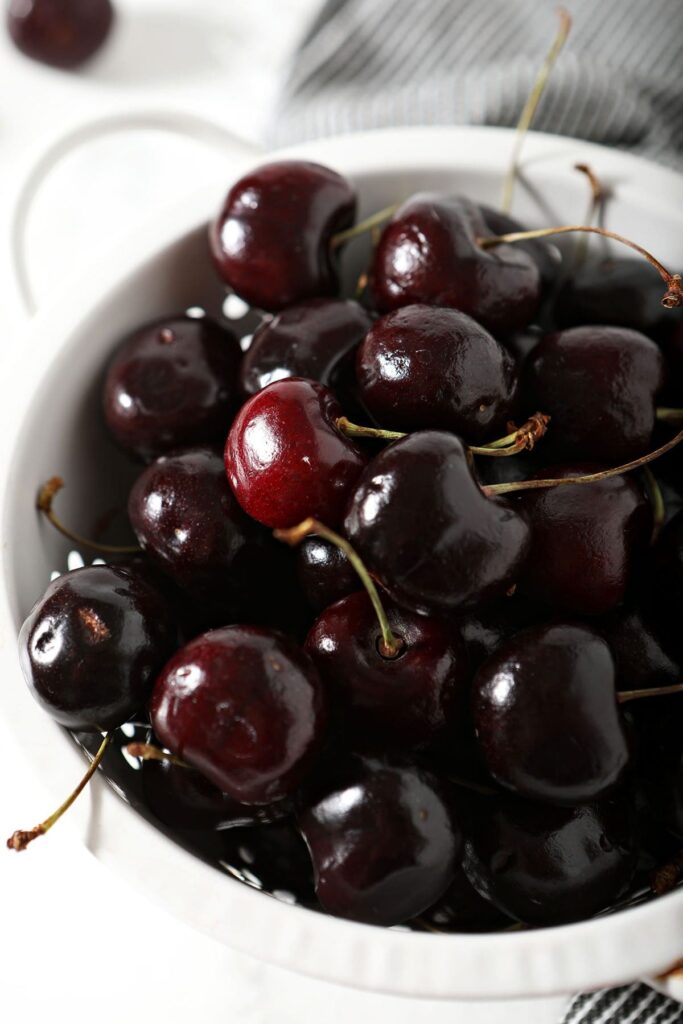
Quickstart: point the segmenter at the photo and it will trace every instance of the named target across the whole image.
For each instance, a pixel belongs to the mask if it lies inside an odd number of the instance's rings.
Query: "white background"
[[[193,932],[141,898],[89,855],[66,819],[22,856],[0,849],[0,1019],[4,1021],[96,1021],[100,1024],[147,1021],[249,1024],[325,1024],[337,1022],[492,1024],[499,1021],[549,1024],[559,1019],[566,999],[530,1004],[468,1004],[418,1003],[344,990],[304,979],[237,954]],[[287,59],[318,0],[116,0],[121,17],[107,50],[85,71],[70,75],[44,68],[17,55],[0,28],[0,380],[3,355],[20,342],[24,315],[14,283],[8,241],[10,216],[19,188],[31,164],[48,143],[85,120],[120,111],[183,110],[207,116],[255,147],[262,144]],[[73,154],[55,169],[37,198],[27,237],[32,282],[41,304],[70,277],[86,271],[89,258],[140,219],[220,173],[225,153],[166,133],[136,131],[101,140]],[[46,793],[32,776],[29,750],[18,751],[7,726],[0,722],[0,840],[18,827],[30,827],[52,810]],[[6,381],[2,401],[11,401],[11,381]]]

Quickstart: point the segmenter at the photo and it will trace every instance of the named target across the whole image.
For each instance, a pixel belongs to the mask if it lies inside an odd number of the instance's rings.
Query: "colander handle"
[[[130,130],[163,130],[182,135],[220,149],[241,150],[245,157],[258,157],[258,149],[213,121],[189,112],[154,110],[139,110],[115,113],[94,119],[64,133],[51,143],[33,163],[20,189],[14,208],[10,228],[11,255],[19,294],[27,314],[32,317],[38,309],[38,302],[32,286],[28,269],[26,246],[26,230],[28,219],[36,194],[55,165],[75,149],[97,138]]]

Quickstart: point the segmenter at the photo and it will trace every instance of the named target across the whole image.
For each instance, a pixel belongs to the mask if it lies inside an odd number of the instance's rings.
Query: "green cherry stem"
[[[35,505],[45,516],[55,529],[68,539],[79,546],[86,547],[97,552],[105,554],[131,554],[140,552],[139,546],[126,546],[110,545],[92,541],[76,533],[65,526],[54,511],[53,506],[54,497],[64,486],[63,480],[56,476],[51,478],[40,488]]]
[[[367,592],[376,614],[382,636],[378,652],[385,658],[396,658],[404,648],[404,641],[393,634],[384,608],[373,580],[358,554],[347,540],[314,518],[309,517],[296,526],[286,529],[275,529],[274,534],[275,538],[294,547],[309,535],[317,535],[333,544],[344,553],[360,578]]]
[[[622,691],[617,693],[617,699],[619,703],[623,703],[644,698],[673,695],[683,693],[683,684],[677,684],[668,686],[639,689],[628,691]]]
[[[566,225],[562,226],[508,233],[502,235],[477,239],[478,245],[485,250],[501,244],[509,244],[576,232],[595,234],[621,243],[643,256],[658,271],[668,288],[661,301],[664,307],[671,309],[680,307],[683,303],[683,289],[681,285],[681,275],[672,273],[644,247],[621,235],[603,228],[590,225]]]
[[[110,742],[110,733],[105,733],[99,748],[92,760],[87,770],[74,790],[55,812],[38,825],[27,831],[21,830],[15,831],[6,843],[7,848],[19,852],[24,851],[32,841],[47,832],[56,823],[75,801],[95,773],[102,760]]]
[[[130,742],[125,748],[127,754],[145,761],[153,761],[169,763],[179,767],[186,768],[190,767],[186,762],[176,755],[166,751],[147,743],[137,742]]]
[[[370,231],[381,224],[392,216],[398,208],[399,204],[397,203],[384,208],[377,212],[369,216],[355,225],[332,236],[331,243],[332,248],[336,248],[345,243],[357,237]]]
[[[514,184],[518,171],[520,157],[526,133],[531,126],[539,103],[558,57],[563,48],[571,29],[572,22],[569,13],[563,8],[559,8],[557,13],[560,20],[560,25],[551,47],[544,60],[518,121],[514,145],[509,167],[504,183],[501,207],[502,211],[509,212],[511,207]]]
[[[539,439],[545,434],[550,417],[540,412],[534,414],[521,427],[517,427],[505,436],[483,446],[469,446],[469,451],[475,455],[498,457],[510,456],[524,450],[531,450]],[[409,435],[405,432],[394,431],[359,425],[352,422],[346,417],[339,417],[336,421],[336,427],[349,438],[367,438],[391,441],[401,439]]]
[[[683,422],[683,408],[672,408],[660,407],[656,409],[656,417],[658,421],[665,422],[676,423]]]
[[[549,488],[573,484],[587,484],[623,474],[640,468],[654,461],[672,449],[683,440],[683,429],[670,441],[644,456],[616,467],[590,474],[564,478],[532,479],[494,484],[485,486],[481,489],[489,496],[499,495],[527,490]]]

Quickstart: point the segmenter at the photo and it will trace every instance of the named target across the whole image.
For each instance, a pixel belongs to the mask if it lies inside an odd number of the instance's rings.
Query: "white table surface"
[[[190,1019],[205,1024],[332,1024],[350,1021],[401,1024],[429,1019],[430,1024],[555,1024],[567,999],[509,1003],[426,1003],[340,989],[265,965],[200,936],[145,900],[109,872],[85,849],[66,819],[22,856],[0,849],[0,1020],[26,1022],[92,1019],[101,1024],[157,1020],[172,1024]],[[184,110],[207,116],[257,148],[261,144],[288,54],[318,3],[312,0],[115,0],[121,18],[107,50],[84,73],[67,74],[46,69],[17,55],[0,28],[0,380],[3,354],[19,341],[25,316],[14,282],[8,244],[9,214],[28,167],[49,141],[82,121],[123,110]],[[136,131],[102,139],[74,153],[55,169],[39,194],[29,223],[28,248],[32,283],[41,303],[69,276],[80,273],[90,254],[139,220],[219,173],[228,153],[164,133]],[[30,827],[52,810],[45,791],[31,773],[30,751],[18,750],[8,724],[0,721],[0,840],[19,827]],[[11,401],[11,384],[3,390],[3,401]]]

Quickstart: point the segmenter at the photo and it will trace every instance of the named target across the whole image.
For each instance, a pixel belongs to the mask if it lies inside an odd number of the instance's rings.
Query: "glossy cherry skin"
[[[331,778],[326,778],[299,815],[299,824],[310,851],[314,869],[316,893],[324,909],[337,916],[384,926],[397,925],[423,912],[441,896],[453,878],[462,843],[462,836],[436,779],[423,769],[388,760],[355,756],[340,766]]]
[[[333,528],[342,517],[345,502],[367,459],[357,446],[340,432],[335,422],[342,414],[342,409],[330,390],[321,384],[300,378],[290,378],[271,384],[244,403],[230,430],[225,447],[225,468],[232,490],[241,506],[253,519],[273,528],[294,526],[309,516],[317,518]]]
[[[616,677],[614,661],[607,643],[594,630],[565,621],[530,628],[503,644],[479,669],[472,684],[471,705],[476,736],[487,768],[496,781],[518,795],[558,805],[575,805],[595,800],[614,787],[621,779],[629,763],[629,748],[616,698]]]
[[[465,871],[475,888],[504,912],[525,923],[540,926],[556,925],[589,917],[608,907],[625,892],[634,875],[637,861],[634,814],[627,795],[621,794],[593,803],[571,808],[553,807],[513,798],[483,799],[469,823],[464,863]]]
[[[651,505],[637,477],[632,474],[613,477],[586,484],[568,484],[556,487],[521,492],[512,502],[523,510],[531,527],[531,549],[519,578],[520,591],[538,602],[567,613],[591,616],[604,614],[623,602],[637,560],[647,547],[651,536],[653,523]],[[579,463],[543,468],[532,476],[542,479],[554,479],[589,474],[603,467]]]
[[[299,580],[308,604],[316,613],[321,612],[330,605],[357,591],[359,586],[359,577],[342,550],[319,536],[309,536],[297,548],[297,566]]]
[[[493,235],[478,207],[465,198],[436,193],[418,193],[401,205],[384,230],[375,252],[373,267],[373,290],[377,307],[382,313],[417,303],[456,308],[469,315],[494,334],[504,333],[522,328],[531,322],[538,306],[540,294],[540,275],[537,265],[526,253],[511,245],[502,245],[484,250],[477,243],[477,239]]]
[[[629,328],[655,338],[668,331],[675,318],[675,314],[663,307],[661,301],[663,293],[662,280],[656,271],[642,259],[620,258],[612,258],[587,261],[572,273],[559,290],[553,308],[553,319],[559,328],[601,324]]]
[[[466,708],[469,677],[467,656],[463,641],[450,623],[405,611],[387,601],[383,602],[394,636],[404,644],[397,657],[387,658],[380,653],[381,637],[375,612],[366,591],[362,591],[345,598],[323,611],[310,630],[305,645],[324,682],[336,696],[353,735],[365,743],[405,750],[426,745],[445,732],[462,706]]]
[[[585,326],[547,335],[532,352],[524,367],[527,403],[551,416],[551,426],[544,441],[544,449],[562,457],[618,463],[633,459],[649,450],[655,423],[655,400],[664,383],[664,363],[660,348],[646,336],[625,328],[602,326]]]
[[[392,443],[368,464],[349,500],[345,524],[346,534],[371,571],[377,575],[390,595],[401,605],[426,614],[432,611],[446,612],[473,606],[503,595],[519,575],[531,541],[526,520],[502,500],[485,497],[471,471],[465,446],[455,435],[434,431],[422,431]]]
[[[108,36],[114,20],[114,10],[110,0],[10,0],[7,16],[7,23],[10,36],[19,50],[27,56],[42,63],[65,69],[75,68],[89,60],[101,47]]]
[[[324,695],[317,672],[305,654],[285,636],[260,627],[230,626],[205,633],[182,648],[165,666],[156,680],[150,707],[152,725],[161,742],[201,772],[222,791],[241,803],[265,805],[291,795],[306,775],[321,744],[325,725]]]
[[[431,927],[444,932],[480,933],[502,930],[511,924],[511,918],[480,894],[472,885],[461,866],[456,869],[455,876],[450,886],[439,900],[430,908],[421,915],[421,920],[428,923]]]
[[[191,599],[208,622],[222,624],[236,617],[253,616],[264,599],[272,573],[273,550],[281,547],[243,513],[229,488],[220,455],[208,448],[192,448],[162,456],[144,470],[131,489],[128,505],[129,518],[139,543],[153,564],[176,583]]]
[[[163,597],[139,574],[115,566],[95,565],[70,571],[52,581],[23,624],[19,637],[20,658],[25,678],[36,700],[60,724],[79,731],[104,731],[121,725],[145,704],[150,695],[156,674],[177,645],[177,631]]]
[[[372,319],[369,313],[355,301],[336,299],[312,299],[286,309],[272,318],[266,319],[256,331],[242,363],[240,381],[243,394],[254,394],[273,382],[294,376],[315,380],[329,387],[340,398],[347,389],[355,351],[372,324]]]
[[[352,225],[356,208],[356,196],[349,182],[331,169],[315,163],[291,160],[270,163],[257,168],[238,180],[229,192],[221,210],[209,229],[211,250],[219,275],[235,292],[251,305],[267,311],[276,311],[308,299],[334,296],[338,289],[337,254],[331,244],[332,236]]]
[[[271,806],[260,806],[240,804],[215,786],[197,770],[165,762],[143,761],[141,767],[143,793],[146,805],[159,820],[170,827],[194,830],[215,829],[220,830],[268,823],[279,820],[292,811],[287,801],[279,801]]]
[[[223,444],[237,404],[237,376],[242,352],[234,334],[208,317],[196,318],[181,316],[159,320],[138,329],[121,345],[107,371],[103,396],[104,413],[108,428],[122,446],[147,461],[176,448],[198,444]]]
[[[432,428],[453,431],[470,444],[480,444],[505,432],[506,423],[512,418],[517,381],[514,361],[491,335],[468,315],[457,310],[416,304],[404,307],[382,317],[372,327],[359,348],[356,359],[356,372],[361,400],[381,427],[408,431]]]

